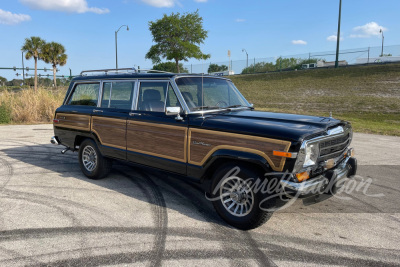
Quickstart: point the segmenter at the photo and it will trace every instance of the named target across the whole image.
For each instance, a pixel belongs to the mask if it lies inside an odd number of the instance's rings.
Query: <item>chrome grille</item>
[[[344,135],[330,139],[321,141],[320,144],[320,157],[324,159],[337,157],[341,155],[349,145],[351,140],[351,136],[350,133],[345,133]]]

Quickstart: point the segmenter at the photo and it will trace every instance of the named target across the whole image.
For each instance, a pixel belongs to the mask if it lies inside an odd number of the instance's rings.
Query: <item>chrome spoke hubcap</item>
[[[250,213],[253,208],[254,204],[254,195],[250,187],[246,182],[246,181],[238,177],[232,177],[227,179],[221,184],[220,191],[220,197],[223,205],[226,210],[233,215],[239,217],[245,216]]]
[[[86,146],[83,151],[82,154],[82,160],[83,164],[87,171],[91,172],[96,168],[97,164],[97,155],[95,149],[91,146]]]

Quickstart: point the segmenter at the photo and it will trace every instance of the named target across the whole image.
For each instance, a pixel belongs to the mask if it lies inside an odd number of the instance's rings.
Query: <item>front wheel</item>
[[[259,191],[255,190],[254,183],[259,177],[259,175],[246,166],[237,166],[229,164],[216,171],[213,177],[212,190],[213,204],[215,209],[221,218],[225,220],[229,224],[239,229],[246,230],[252,229],[262,225],[264,223],[272,216],[272,213],[261,209],[260,204],[265,196]]]
[[[108,158],[103,157],[100,152],[96,144],[93,140],[89,139],[85,139],[81,144],[79,148],[79,161],[80,167],[85,176],[91,179],[100,179],[106,176],[110,173],[112,166],[112,160]]]

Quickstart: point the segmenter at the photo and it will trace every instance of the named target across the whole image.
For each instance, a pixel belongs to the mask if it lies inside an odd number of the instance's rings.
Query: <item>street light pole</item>
[[[246,50],[246,49],[243,48],[242,51],[243,52],[247,53],[246,54],[247,59],[246,64],[246,68],[248,72],[248,54]]]
[[[383,31],[384,30],[380,29],[380,33],[382,34],[382,48],[381,57],[383,57],[384,47],[384,36]]]
[[[337,38],[337,42],[336,55],[335,68],[338,68],[339,64],[339,53],[340,39],[340,35],[341,19],[341,14],[342,0],[340,0],[339,7],[339,12],[338,25]]]
[[[116,69],[118,69],[118,59],[117,44],[117,35],[119,31],[122,27],[126,27],[128,32],[129,30],[129,29],[128,25],[123,25],[119,27],[117,31],[115,31],[115,46],[116,62]]]

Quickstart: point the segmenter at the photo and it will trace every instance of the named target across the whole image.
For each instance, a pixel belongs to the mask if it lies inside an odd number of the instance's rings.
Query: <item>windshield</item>
[[[232,82],[224,79],[205,77],[184,77],[176,79],[176,83],[191,112],[195,111],[215,109],[233,108],[240,107],[250,107],[250,105],[244,97],[240,93],[233,84]]]

